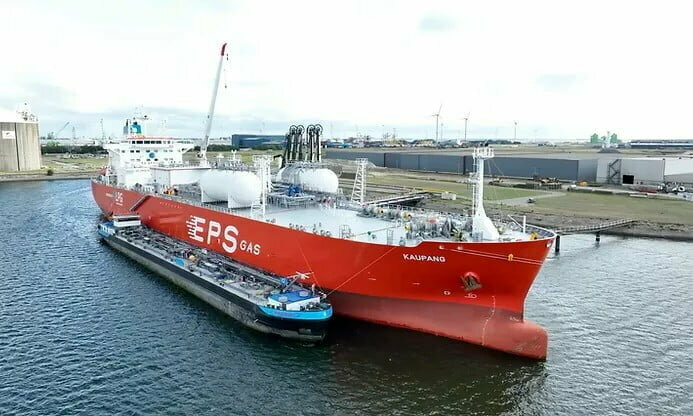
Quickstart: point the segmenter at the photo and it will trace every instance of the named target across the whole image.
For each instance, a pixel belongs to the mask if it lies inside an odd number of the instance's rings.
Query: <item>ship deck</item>
[[[419,240],[406,240],[406,231],[403,224],[396,222],[374,217],[367,217],[359,215],[358,211],[344,208],[335,208],[319,205],[306,207],[286,208],[271,206],[266,211],[265,218],[279,225],[291,228],[303,227],[305,232],[314,232],[318,234],[327,233],[333,237],[341,237],[342,230],[348,231],[352,240],[381,244],[400,244],[400,240],[404,239],[405,244],[409,246],[417,245]],[[245,216],[250,216],[250,210],[239,210],[234,213]],[[388,230],[392,234],[388,242]]]
[[[458,214],[449,214],[419,209],[413,209],[404,207],[392,208],[411,213],[410,219],[383,215],[363,215],[361,210],[356,205],[315,202],[311,197],[296,205],[281,205],[267,203],[263,220],[285,227],[327,236],[374,244],[395,245],[414,247],[425,241],[448,242],[471,241],[486,242],[473,239],[468,230],[455,237],[450,233],[428,232],[447,218],[456,218],[466,222],[470,217],[463,217]],[[180,202],[187,203],[256,220],[261,220],[258,208],[228,208],[226,202],[201,202],[199,192],[180,191],[180,195],[150,194]],[[512,241],[529,240],[531,232],[536,232],[541,239],[551,237],[553,233],[542,228],[528,225],[526,232],[522,232],[519,223],[512,224],[506,221],[501,236],[501,241]],[[417,227],[431,227],[410,233],[406,227],[411,226],[414,221]],[[140,188],[134,191],[143,192]]]

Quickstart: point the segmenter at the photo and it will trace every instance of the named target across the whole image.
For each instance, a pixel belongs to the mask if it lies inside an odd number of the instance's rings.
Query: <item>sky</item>
[[[513,138],[515,121],[519,140],[588,140],[592,133],[616,132],[621,139],[692,138],[693,58],[690,47],[693,9],[687,2],[591,1],[570,2],[548,1],[211,1],[24,1],[2,1],[0,32],[0,114],[12,111],[27,101],[39,118],[41,135],[57,130],[69,120],[79,136],[101,136],[101,118],[107,135],[119,135],[124,120],[138,111],[151,117],[149,132],[189,138],[202,136],[221,44],[228,41],[229,59],[223,70],[212,137],[241,133],[281,134],[292,124],[322,123],[328,136],[347,137],[358,133],[381,137],[384,131],[408,138],[435,138],[435,113],[441,105],[442,138],[449,139],[463,137],[464,117],[468,117],[468,139]],[[69,126],[60,136],[71,135]]]

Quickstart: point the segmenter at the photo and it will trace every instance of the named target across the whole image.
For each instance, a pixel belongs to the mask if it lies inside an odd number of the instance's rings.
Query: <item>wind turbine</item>
[[[431,117],[435,117],[436,119],[436,142],[438,142],[438,126],[440,119],[440,110],[444,109],[443,108],[443,104],[441,103],[437,113],[433,114],[431,114]]]
[[[439,120],[442,108],[442,102],[439,107],[439,108],[438,112],[432,115],[432,117],[436,117],[436,142],[440,141],[439,140]]]

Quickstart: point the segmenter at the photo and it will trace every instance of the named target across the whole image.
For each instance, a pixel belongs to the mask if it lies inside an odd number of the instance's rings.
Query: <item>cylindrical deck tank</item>
[[[290,165],[280,170],[277,174],[277,180],[283,182],[299,185],[304,189],[318,192],[329,193],[338,193],[339,180],[337,176],[332,170],[325,168],[320,168],[297,166]]]
[[[231,208],[249,207],[254,203],[259,201],[261,194],[261,181],[254,173],[245,171],[231,170],[221,170],[213,169],[204,173],[200,180],[200,185],[204,198],[213,201],[228,201],[228,206]]]

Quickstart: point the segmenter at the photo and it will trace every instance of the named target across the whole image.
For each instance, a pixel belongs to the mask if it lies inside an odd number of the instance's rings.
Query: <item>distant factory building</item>
[[[495,158],[486,162],[485,168],[488,175],[521,178],[550,177],[568,181],[592,181],[596,180],[597,162],[597,156],[593,155],[576,153],[560,153],[504,154],[497,152]],[[400,169],[448,173],[468,174],[474,171],[474,162],[470,151],[435,151],[421,152],[399,151],[384,152],[331,149],[327,154],[326,158],[341,159],[347,159],[366,158],[377,166]]]
[[[0,114],[0,171],[24,171],[37,170],[41,168],[41,149],[39,139],[38,119],[31,112],[26,103],[23,109],[12,115],[4,115]]]
[[[680,156],[682,157],[642,157],[620,158],[603,158],[598,161],[597,178],[597,183],[627,185],[657,185],[671,182],[693,184],[693,157]]]
[[[250,134],[233,134],[231,137],[231,145],[241,148],[253,148],[262,145],[283,145],[285,139],[285,135],[272,135]]]
[[[636,140],[630,142],[630,147],[633,149],[693,149],[693,140]]]

